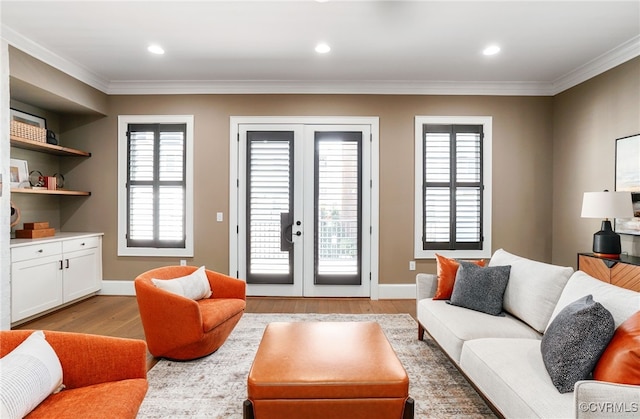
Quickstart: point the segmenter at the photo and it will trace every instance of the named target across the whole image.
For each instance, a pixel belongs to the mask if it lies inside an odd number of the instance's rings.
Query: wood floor
[[[18,326],[13,329],[37,329],[75,332],[138,339],[144,339],[144,334],[135,297],[131,296],[96,296]],[[416,314],[415,300],[380,300],[374,301],[362,298],[290,298],[248,297],[246,313],[336,313],[359,314],[389,314],[408,313],[415,318]],[[149,355],[149,368],[155,364],[155,360]]]

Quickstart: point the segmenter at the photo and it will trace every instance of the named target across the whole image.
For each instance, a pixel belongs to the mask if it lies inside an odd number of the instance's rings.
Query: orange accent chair
[[[205,270],[212,292],[209,298],[194,300],[164,290],[155,286],[151,279],[167,280],[187,276],[199,269],[192,266],[168,266],[150,270],[139,275],[134,282],[137,301],[149,352],[155,357],[181,361],[197,359],[209,355],[217,350],[225,341],[243,315],[246,305],[246,285],[244,281],[210,270]]]
[[[138,411],[148,389],[146,374],[147,350],[145,342],[140,340],[57,331],[45,331],[46,340],[54,350],[62,366],[64,390],[50,395],[27,415],[28,419],[45,418],[136,418]],[[4,357],[32,334],[33,330],[0,331],[0,357]]]

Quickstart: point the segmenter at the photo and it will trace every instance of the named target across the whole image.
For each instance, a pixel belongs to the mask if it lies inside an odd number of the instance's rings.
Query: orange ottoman
[[[307,322],[285,323],[270,323],[266,328],[248,377],[248,399],[244,404],[244,419],[292,419],[296,418],[313,419],[366,419],[411,419],[414,411],[413,400],[408,396],[409,380],[407,374],[379,325],[373,322]]]

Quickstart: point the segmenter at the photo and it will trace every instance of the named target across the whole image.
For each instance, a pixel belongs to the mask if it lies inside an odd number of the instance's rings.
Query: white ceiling
[[[337,1],[319,2],[310,0],[284,1],[1,1],[2,36],[11,44],[105,92],[110,93],[356,93],[553,95],[640,54],[640,0],[624,1]],[[481,50],[491,43],[499,44],[503,50],[497,56],[485,57]],[[167,54],[157,57],[145,51],[150,42],[162,45]],[[314,52],[314,46],[321,40],[331,45],[332,51],[324,56]]]

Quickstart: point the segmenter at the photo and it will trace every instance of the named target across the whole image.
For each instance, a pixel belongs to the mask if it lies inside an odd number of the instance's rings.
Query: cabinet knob
[[[81,246],[85,246],[85,243],[83,242],[82,241]]]
[[[40,249],[36,252],[40,253],[43,253],[43,249]]]

